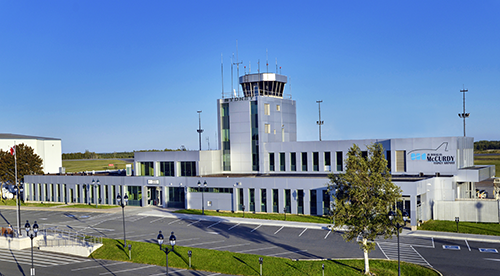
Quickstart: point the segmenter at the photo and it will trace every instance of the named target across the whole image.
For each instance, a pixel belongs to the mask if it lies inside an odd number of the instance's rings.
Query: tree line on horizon
[[[62,160],[86,159],[112,159],[119,158],[117,159],[130,158],[134,158],[134,152],[151,152],[174,151],[187,151],[183,146],[179,149],[169,149],[167,148],[163,150],[151,149],[153,150],[141,150],[129,152],[123,152],[103,153],[99,153],[91,152],[87,150],[83,153],[79,152],[73,153],[62,153]]]
[[[490,141],[482,140],[480,141],[474,142],[474,150],[480,151],[489,150],[496,150],[500,149],[500,141]]]

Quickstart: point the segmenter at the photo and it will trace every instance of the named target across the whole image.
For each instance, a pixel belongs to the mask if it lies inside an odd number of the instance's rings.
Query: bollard
[[[324,272],[325,266],[326,265],[322,264],[322,276],[324,276]]]
[[[129,253],[129,258],[131,261],[131,249],[132,245],[130,244],[128,245]]]
[[[455,221],[457,225],[457,234],[459,231],[459,227],[458,229],[459,224],[458,226],[459,222],[459,217],[455,217]]]
[[[260,276],[262,276],[262,270],[263,258],[261,257],[259,257],[260,271]]]
[[[188,251],[189,263],[189,267],[191,270],[191,263],[192,251],[190,250]]]

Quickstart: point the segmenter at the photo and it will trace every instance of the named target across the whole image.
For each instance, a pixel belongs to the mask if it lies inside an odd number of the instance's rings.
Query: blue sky
[[[275,72],[275,60],[290,79],[286,89],[297,102],[298,141],[318,140],[318,108],[315,100],[322,100],[323,140],[457,136],[463,135],[462,121],[457,114],[462,112],[462,86],[468,89],[466,107],[471,116],[467,121],[467,135],[479,140],[500,140],[500,1],[158,1],[0,1],[0,98],[2,102],[0,132],[61,138],[64,152],[106,152],[187,147],[194,150],[198,148],[198,110],[202,110],[203,150],[208,147],[206,137],[210,139],[211,148],[215,148],[216,124],[216,99],[221,97],[221,53],[224,58],[224,88],[230,90],[230,59],[238,44],[239,59],[255,73],[259,59],[264,72],[268,50],[269,71]]]

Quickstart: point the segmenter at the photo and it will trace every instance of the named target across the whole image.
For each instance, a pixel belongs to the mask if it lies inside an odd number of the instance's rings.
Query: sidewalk
[[[281,226],[296,228],[303,228],[323,230],[330,230],[329,224],[299,222],[272,220],[254,219],[234,217],[197,215],[190,214],[172,213],[173,210],[165,209],[151,209],[137,214],[139,215],[183,219],[219,222],[218,221],[233,223],[238,223],[254,225],[261,225],[282,227]],[[403,232],[399,236],[436,238],[441,239],[463,240],[483,242],[500,243],[500,236],[483,235],[432,231],[423,230],[411,231],[403,228]],[[344,231],[345,229],[340,227],[336,227],[332,230],[339,231]]]

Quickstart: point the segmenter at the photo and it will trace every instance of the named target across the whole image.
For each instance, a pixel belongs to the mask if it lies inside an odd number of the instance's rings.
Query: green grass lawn
[[[36,207],[52,207],[56,206],[63,205],[62,203],[26,203],[22,201],[21,202],[21,206]],[[7,206],[16,206],[16,201],[15,199],[5,200],[1,199],[3,200],[0,200],[0,205]]]
[[[290,214],[286,214],[286,220],[289,221],[303,222],[312,223],[321,223],[330,224],[331,222],[329,218],[320,216],[300,215]],[[285,214],[269,213],[259,213],[245,212],[245,218],[265,219],[270,220],[285,220]],[[218,212],[210,210],[205,210],[205,215],[214,216],[240,217],[244,217],[242,212],[235,212],[235,213],[224,211]],[[186,209],[175,211],[175,213],[193,214],[202,215],[202,210]]]
[[[105,160],[97,159],[92,160],[63,160],[62,165],[66,168],[66,172],[75,172],[90,171],[95,170],[97,171],[109,169],[111,170],[120,169],[125,169],[126,164],[132,164],[121,160],[111,160],[107,159]],[[113,166],[109,166],[109,164],[113,164]]]
[[[363,275],[364,260],[339,260],[317,261],[293,261],[289,259],[248,254],[236,253],[225,251],[220,251],[198,248],[176,246],[174,252],[169,253],[169,267],[189,269],[188,249],[192,251],[192,269],[236,275],[260,275],[259,257],[263,257],[263,275],[276,276],[287,275],[291,276],[298,275],[321,275],[321,265],[325,263],[325,275]],[[132,245],[132,262],[164,266],[166,265],[165,253],[159,250],[159,245],[152,243],[126,241]],[[104,245],[92,254],[91,258],[121,261],[129,261],[128,250],[123,251],[123,244],[121,240],[103,239]],[[397,261],[370,260],[370,270],[377,275],[397,275]],[[416,265],[402,262],[401,266],[402,274],[407,275],[438,275],[435,271]],[[152,235],[152,239],[157,238]]]
[[[500,224],[496,223],[485,223],[463,222],[459,222],[459,233],[477,234],[486,235],[491,235],[500,236]],[[417,228],[420,230],[438,231],[447,232],[457,232],[457,227],[456,222],[452,221],[431,220],[422,224]]]

